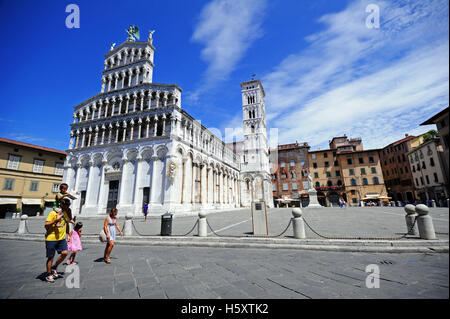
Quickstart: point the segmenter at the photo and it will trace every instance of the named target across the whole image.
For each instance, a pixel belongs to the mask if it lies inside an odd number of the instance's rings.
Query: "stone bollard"
[[[426,205],[422,204],[420,204],[416,206],[416,211],[419,216],[417,220],[419,234],[421,239],[425,239],[429,240],[436,239],[436,237],[432,219],[430,215],[429,214],[429,209]]]
[[[126,219],[125,222],[123,231],[124,237],[133,235],[132,227],[133,227],[132,223],[133,215],[132,213],[127,213],[125,219]]]
[[[292,217],[293,228],[294,238],[299,239],[306,239],[305,227],[304,222],[302,216],[302,212],[300,208],[295,208],[292,210],[293,218]]]
[[[395,202],[394,201],[390,201],[390,205],[391,207],[395,207]]]
[[[204,212],[199,212],[198,229],[198,236],[201,237],[207,237],[207,226],[206,213]]]
[[[431,207],[436,207],[436,203],[435,200],[432,200],[431,203]]]
[[[25,234],[27,233],[26,228],[26,224],[28,217],[28,215],[24,214],[20,216],[20,222],[18,230],[18,234]]]
[[[417,221],[416,223],[412,229],[410,228],[412,227],[417,216],[418,216],[416,212],[416,208],[413,204],[409,204],[404,207],[406,214],[405,218],[408,235],[418,235],[418,230]]]

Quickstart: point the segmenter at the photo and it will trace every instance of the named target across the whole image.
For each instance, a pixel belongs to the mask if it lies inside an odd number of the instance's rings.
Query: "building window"
[[[317,166],[318,168],[317,163],[313,163],[313,168],[317,168]]]
[[[337,181],[337,186],[342,186],[342,181],[340,180]]]
[[[4,183],[3,190],[8,190],[12,191],[14,187],[14,179],[12,179],[6,178]]]
[[[296,177],[296,175],[294,171],[292,171],[290,172],[291,176],[291,179],[295,179]]]
[[[323,154],[324,158],[327,158],[329,156],[327,155],[329,154],[325,153]]]
[[[360,171],[361,171],[361,175],[365,175],[366,173],[365,168],[361,168]]]
[[[316,154],[312,154],[311,157],[312,155],[312,159],[316,159]]]
[[[351,185],[353,186],[357,186],[356,180],[352,178],[351,181]]]
[[[292,160],[291,159],[290,164],[291,167],[295,166],[295,164],[294,160]]]
[[[349,175],[354,175],[354,169],[349,169]]]
[[[423,177],[420,177],[421,185],[424,185],[424,182]]]
[[[352,159],[351,158],[347,158],[347,164],[350,165],[352,164]]]
[[[415,166],[412,166],[412,169],[415,174],[416,171]]]
[[[434,160],[431,156],[430,161],[430,166],[433,167],[435,166]]]
[[[335,161],[334,162],[334,166],[339,166],[339,164],[337,160]]]
[[[325,167],[329,167],[329,162],[327,161],[324,162],[325,166]]]
[[[426,166],[424,160],[422,163],[422,169],[426,169]]]
[[[61,185],[57,183],[53,183],[52,190],[53,193],[58,193],[59,191],[59,185]]]
[[[21,158],[21,156],[14,155],[10,154],[8,158],[7,169],[18,170],[19,165]]]
[[[330,171],[326,171],[326,177],[331,177],[331,172]]]
[[[42,173],[44,164],[44,160],[40,160],[36,159],[35,158],[33,166],[33,170],[31,170],[35,173]]]
[[[273,193],[274,192],[276,191],[276,184],[272,184]]]
[[[356,194],[356,190],[351,190],[351,194],[354,195]]]
[[[38,191],[39,183],[38,181],[32,181],[30,184],[30,188],[29,190],[33,192],[37,192]]]
[[[63,163],[56,163],[55,169],[55,173],[53,174],[58,175],[63,175],[64,170],[63,165]]]
[[[298,188],[297,183],[292,183],[292,190],[298,190]]]
[[[318,182],[316,182],[315,185],[315,187],[320,187],[320,183]]]
[[[288,184],[287,183],[283,183],[283,191],[288,191]]]
[[[430,184],[429,178],[427,174],[425,177],[426,179],[426,183],[429,184]]]
[[[361,157],[358,158],[359,164],[363,164],[364,163],[364,159]]]
[[[284,169],[285,165],[285,162],[282,161],[281,163],[281,167],[283,167]]]
[[[367,178],[363,178],[362,180],[362,184],[364,185],[368,185],[368,181]]]
[[[378,185],[379,184],[379,180],[378,177],[373,177],[373,184]]]
[[[371,172],[372,174],[376,174],[376,168],[375,167],[371,167]]]
[[[405,172],[408,173],[408,168],[409,167],[405,166]]]
[[[419,183],[417,178],[415,178],[416,187],[417,186],[419,186]]]
[[[374,162],[374,157],[373,156],[369,156],[369,163],[374,163],[375,161]]]
[[[341,176],[340,173],[340,171],[338,170],[336,170],[335,173],[337,177]]]
[[[357,203],[357,199],[356,198],[352,198],[352,203],[356,204]]]
[[[314,178],[319,178],[319,174],[316,172],[314,172]]]
[[[327,186],[332,186],[332,181],[328,181],[327,184]]]

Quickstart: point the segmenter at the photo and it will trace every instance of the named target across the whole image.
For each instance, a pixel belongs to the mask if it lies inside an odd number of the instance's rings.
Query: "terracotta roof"
[[[31,144],[13,140],[8,139],[0,137],[0,142],[11,144],[15,145],[22,146],[35,149],[49,152],[56,153],[66,156],[66,152],[59,150],[48,148],[41,146]]]

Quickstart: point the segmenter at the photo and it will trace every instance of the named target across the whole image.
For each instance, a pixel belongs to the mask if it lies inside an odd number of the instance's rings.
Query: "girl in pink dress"
[[[75,226],[73,230],[70,234],[71,239],[68,243],[68,250],[73,252],[72,253],[67,261],[68,265],[72,264],[76,264],[78,263],[74,261],[77,251],[83,250],[82,249],[81,241],[80,239],[83,225],[82,222],[78,222]]]

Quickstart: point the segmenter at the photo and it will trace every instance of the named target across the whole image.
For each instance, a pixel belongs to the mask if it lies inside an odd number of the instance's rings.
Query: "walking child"
[[[70,237],[71,239],[69,243],[68,241],[68,251],[72,253],[68,259],[67,264],[67,265],[74,264],[78,264],[75,260],[76,255],[78,251],[82,250],[81,240],[83,223],[82,222],[78,222],[70,233]]]

